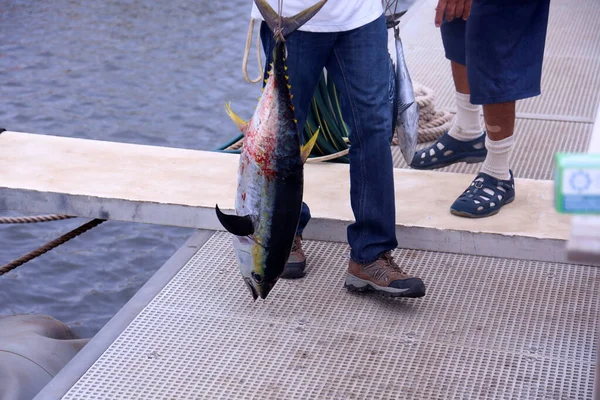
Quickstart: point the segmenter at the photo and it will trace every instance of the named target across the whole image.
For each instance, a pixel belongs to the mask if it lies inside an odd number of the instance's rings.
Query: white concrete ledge
[[[233,209],[237,178],[238,156],[230,154],[49,136],[6,131],[0,137],[0,208],[30,213],[57,213],[86,217],[217,230],[222,230],[214,211],[215,203],[227,211]],[[395,176],[398,238],[400,247],[415,249],[555,262],[567,262],[565,245],[570,233],[570,217],[558,214],[553,208],[553,185],[552,181],[517,180],[517,199],[494,217],[474,220],[451,216],[449,206],[474,178],[469,175],[396,169]],[[309,204],[313,217],[305,233],[307,239],[346,241],[346,226],[354,219],[350,206],[348,164],[307,164],[305,168],[305,200]]]

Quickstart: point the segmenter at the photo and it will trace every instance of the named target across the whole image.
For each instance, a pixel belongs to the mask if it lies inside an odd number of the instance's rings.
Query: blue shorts
[[[471,104],[484,104],[508,102],[540,95],[542,66],[548,21],[550,0],[473,0],[471,13],[467,21],[456,19],[450,22],[445,20],[441,27],[441,33],[447,59],[466,66],[471,95]]]

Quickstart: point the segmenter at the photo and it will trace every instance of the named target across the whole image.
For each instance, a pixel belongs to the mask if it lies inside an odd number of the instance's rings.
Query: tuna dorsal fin
[[[321,0],[312,6],[291,17],[282,17],[281,25],[283,37],[285,38],[299,28],[314,16],[328,0]],[[279,25],[279,14],[270,6],[266,0],[254,0],[259,10],[265,21],[273,32],[276,32]]]
[[[235,235],[240,236],[246,236],[250,235],[254,233],[254,228],[251,217],[247,215],[245,216],[230,215],[224,214],[219,208],[216,204],[216,213],[218,218],[220,222],[227,231]]]
[[[301,157],[302,163],[305,163],[309,156],[316,142],[317,138],[319,134],[320,128],[318,128],[314,135],[311,137],[305,145],[301,147]]]
[[[245,135],[248,127],[248,123],[249,122],[245,121],[236,114],[235,114],[231,108],[231,102],[225,104],[226,111],[228,115],[233,121],[244,135]]]

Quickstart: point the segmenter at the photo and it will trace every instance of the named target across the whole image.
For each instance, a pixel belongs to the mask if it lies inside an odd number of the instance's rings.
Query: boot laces
[[[297,252],[301,250],[301,240],[299,236],[296,236],[293,241],[291,250],[292,254],[293,252]]]
[[[393,275],[394,273],[398,273],[404,276],[408,275],[397,265],[390,251],[382,254],[378,260],[365,267],[365,269],[370,269],[373,276],[377,279],[382,280],[389,275]]]

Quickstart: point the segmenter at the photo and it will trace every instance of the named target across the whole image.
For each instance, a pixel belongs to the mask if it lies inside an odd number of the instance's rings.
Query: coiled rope
[[[453,121],[453,114],[446,111],[436,110],[435,105],[435,93],[429,88],[419,83],[413,83],[415,99],[420,109],[419,114],[418,143],[425,143],[435,140],[450,129]]]

